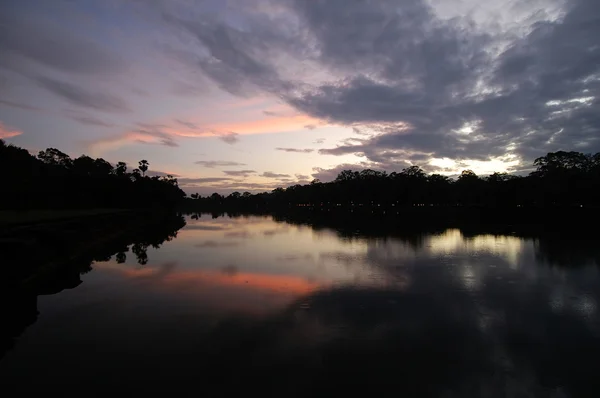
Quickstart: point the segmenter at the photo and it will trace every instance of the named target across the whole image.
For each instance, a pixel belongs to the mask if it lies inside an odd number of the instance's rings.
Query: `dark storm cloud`
[[[289,102],[297,108],[316,117],[348,125],[370,123],[395,123],[401,121],[429,131],[438,124],[433,116],[443,112],[452,97],[464,95],[475,85],[478,74],[489,62],[482,48],[490,40],[488,36],[474,33],[474,31],[438,21],[427,4],[418,0],[384,1],[375,3],[357,2],[296,2],[295,5],[320,44],[321,62],[340,72],[347,72],[347,77],[336,82],[308,89],[298,95],[288,97]],[[341,6],[344,10],[343,14],[339,12]]]
[[[268,171],[263,173],[260,176],[267,178],[273,178],[278,179],[283,178],[287,178],[292,177],[288,174],[280,174]]]
[[[596,0],[575,0],[568,3],[568,10],[561,22],[537,24],[529,35],[513,44],[499,59],[499,66],[494,75],[494,82],[514,89],[509,91],[499,100],[481,103],[476,109],[483,115],[484,128],[491,131],[511,128],[513,138],[519,141],[520,147],[525,155],[536,156],[548,150],[556,150],[562,148],[573,148],[574,144],[584,151],[600,151],[600,112],[600,9]],[[535,134],[525,135],[526,131],[535,131]],[[504,118],[494,113],[495,107]]]
[[[110,94],[98,92],[91,92],[79,86],[66,82],[53,79],[48,77],[39,76],[34,80],[42,87],[65,100],[71,104],[96,110],[113,113],[124,113],[132,111],[124,100]]]
[[[212,161],[197,161],[193,163],[209,168],[224,167],[240,166],[244,166],[247,164],[233,161],[226,161],[218,160],[214,161],[210,160]]]
[[[277,147],[276,150],[291,153],[310,153],[314,151],[313,149],[305,149],[289,148],[285,148]]]
[[[274,94],[302,112],[323,120],[363,130],[363,126],[378,125],[381,133],[368,136],[361,142],[324,149],[320,153],[335,155],[359,152],[370,162],[386,165],[412,160],[424,162],[432,157],[483,160],[511,153],[521,156],[526,162],[545,152],[566,149],[594,152],[600,149],[600,11],[596,0],[568,0],[563,10],[564,17],[555,21],[535,22],[524,37],[513,32],[489,33],[467,17],[440,20],[425,0],[386,0],[371,2],[337,0],[325,1],[286,0],[274,3],[286,18],[286,24],[277,17],[261,15],[250,7],[242,7],[244,30],[219,22],[170,19],[172,23],[193,36],[210,56],[199,63],[204,73],[231,93],[243,94],[240,87],[254,86]],[[338,78],[319,84],[287,77],[274,55],[275,51],[290,58],[309,61]],[[496,50],[507,43],[502,53]]]
[[[362,144],[339,147],[321,151],[328,154],[362,153],[373,161],[384,151],[404,150],[425,152],[437,157],[484,159],[505,154],[511,145],[517,153],[529,160],[548,151],[573,147],[575,142],[587,151],[600,151],[598,105],[598,97],[600,64],[600,11],[593,0],[571,1],[563,21],[538,23],[526,37],[515,42],[493,62],[480,50],[490,38],[453,27],[427,29],[435,19],[422,7],[409,8],[410,18],[396,17],[393,23],[388,23],[372,46],[361,46],[360,40],[369,38],[369,22],[352,24],[340,30],[334,22],[338,16],[313,12],[312,6],[304,7],[308,20],[323,28],[319,31],[328,63],[342,67],[346,65],[358,68],[363,74],[337,83],[318,87],[289,100],[294,106],[313,116],[346,124],[406,122],[410,125],[409,131],[389,131]],[[356,19],[371,17],[371,23],[381,23],[383,7],[375,7],[365,15],[360,13],[348,12]],[[465,123],[475,121],[480,123],[474,135],[462,136],[455,132]],[[334,42],[350,35],[358,36],[356,45],[336,46]],[[480,80],[494,91],[490,94],[481,94],[474,86]],[[383,84],[365,76],[370,70],[385,80]],[[384,66],[378,70],[363,63],[373,59]],[[547,105],[549,101],[557,101],[555,108]],[[589,98],[585,104],[576,98]],[[369,60],[360,61],[359,53]],[[402,51],[392,51],[392,45]],[[405,30],[412,26],[412,34]]]

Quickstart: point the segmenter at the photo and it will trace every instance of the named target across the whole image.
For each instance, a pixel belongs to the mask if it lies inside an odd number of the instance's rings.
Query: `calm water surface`
[[[38,319],[16,340],[16,345],[0,362],[2,385],[15,385],[20,391],[37,390],[76,393],[105,391],[151,393],[165,390],[183,395],[221,396],[236,392],[283,396],[328,396],[361,392],[382,396],[564,397],[599,396],[600,325],[597,306],[600,293],[598,258],[582,249],[561,252],[561,239],[549,242],[512,235],[468,234],[454,228],[396,236],[366,237],[358,228],[355,232],[272,221],[271,217],[212,218],[206,214],[197,219],[186,216],[187,224],[174,239],[142,253],[137,249],[115,255],[109,261],[95,262],[77,287],[37,298]]]

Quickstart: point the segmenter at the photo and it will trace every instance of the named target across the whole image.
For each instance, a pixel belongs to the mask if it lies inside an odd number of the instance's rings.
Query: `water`
[[[600,293],[597,241],[526,234],[506,230],[502,234],[451,228],[403,228],[389,233],[387,228],[348,222],[278,222],[269,217],[209,217],[186,216],[186,225],[175,238],[160,245],[139,244],[104,261],[97,261],[73,288],[37,298],[38,319],[17,338],[15,345],[0,362],[2,386],[16,386],[20,390],[60,391],[67,395],[101,391],[151,393],[165,391],[186,395],[220,396],[235,393],[286,396],[328,396],[363,392],[379,396],[571,397],[600,395],[597,367],[600,352],[598,304]]]

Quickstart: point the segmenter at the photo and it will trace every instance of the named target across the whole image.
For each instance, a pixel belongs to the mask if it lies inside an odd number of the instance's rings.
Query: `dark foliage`
[[[161,177],[149,177],[145,175],[149,165],[148,161],[143,160],[138,163],[140,168],[128,173],[126,163],[120,162],[114,166],[102,158],[96,159],[83,155],[75,159],[52,147],[38,153],[37,159],[26,150],[6,143],[0,140],[0,167],[6,171],[2,185],[2,194],[0,198],[0,208],[7,209],[54,208],[137,208],[174,206],[186,195],[178,186],[177,179],[171,176]]]
[[[226,197],[215,193],[205,198],[195,193],[186,205],[190,208],[238,208],[246,210],[268,209],[275,207],[305,206],[314,207],[342,207],[346,208],[369,207],[461,206],[480,207],[549,207],[598,206],[600,202],[600,153],[593,155],[560,151],[536,159],[534,163],[536,170],[527,176],[521,176],[504,173],[495,173],[486,177],[480,177],[470,170],[464,170],[456,180],[439,174],[427,175],[419,166],[411,166],[398,173],[367,169],[360,171],[343,170],[333,182],[325,183],[315,180],[307,185],[294,185],[287,188],[278,188],[269,193],[252,194],[235,192]]]

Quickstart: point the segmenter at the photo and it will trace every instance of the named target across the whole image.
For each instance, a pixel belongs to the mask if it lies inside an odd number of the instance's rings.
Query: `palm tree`
[[[142,173],[142,176],[145,176],[145,172],[147,171],[149,166],[149,162],[146,160],[142,160],[140,161],[139,162],[139,169]]]

